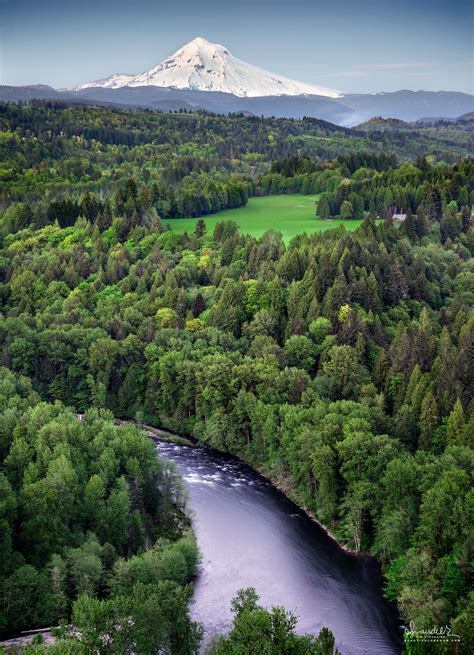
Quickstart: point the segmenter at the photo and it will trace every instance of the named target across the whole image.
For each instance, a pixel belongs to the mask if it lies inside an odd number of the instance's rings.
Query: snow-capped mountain
[[[153,86],[227,93],[242,97],[318,95],[337,99],[343,95],[339,92],[331,89],[293,80],[270,72],[247,63],[233,56],[224,45],[210,43],[201,37],[197,37],[156,66],[145,72],[137,75],[115,74],[107,78],[74,87],[74,91],[95,87],[115,89],[123,87]]]

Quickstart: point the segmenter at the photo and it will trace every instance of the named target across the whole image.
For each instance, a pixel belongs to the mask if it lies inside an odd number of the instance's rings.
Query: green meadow
[[[360,225],[361,221],[355,220],[320,220],[315,215],[315,203],[318,197],[317,195],[278,195],[276,196],[251,197],[245,207],[234,209],[224,210],[212,215],[204,217],[208,232],[212,231],[217,223],[224,220],[231,220],[238,224],[242,233],[258,237],[268,230],[276,230],[282,233],[283,239],[287,243],[297,234],[318,232],[343,225],[349,230],[354,230]],[[163,222],[179,233],[187,232],[191,234],[195,228],[197,218],[169,219]]]

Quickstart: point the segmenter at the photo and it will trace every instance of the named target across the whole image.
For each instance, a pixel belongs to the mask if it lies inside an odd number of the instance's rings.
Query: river
[[[231,622],[230,600],[240,588],[251,586],[256,588],[264,606],[283,605],[298,615],[298,631],[315,634],[325,625],[333,631],[341,655],[398,655],[401,649],[398,614],[382,597],[379,567],[373,558],[353,556],[341,550],[329,536],[271,484],[239,460],[203,446],[186,446],[157,440],[157,451],[162,458],[174,461],[187,486],[194,527],[202,557],[200,572],[196,580],[191,610],[192,617],[204,624],[207,636],[228,630]]]

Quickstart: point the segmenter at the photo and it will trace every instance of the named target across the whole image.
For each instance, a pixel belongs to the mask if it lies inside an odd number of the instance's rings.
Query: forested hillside
[[[454,162],[473,151],[472,135],[455,126],[441,130],[429,128],[367,132],[339,127],[321,120],[309,118],[301,120],[263,118],[237,115],[219,116],[209,114],[132,112],[84,107],[69,107],[63,103],[42,103],[33,101],[31,105],[0,105],[0,200],[4,205],[13,200],[32,202],[59,192],[96,191],[105,196],[131,176],[150,185],[153,200],[161,217],[195,216],[243,204],[258,175],[268,172],[272,161],[298,156],[308,156],[316,163],[365,150],[380,154],[394,153],[400,160],[413,160],[418,156],[431,156],[434,161]],[[313,188],[305,192],[318,192],[325,189]]]
[[[179,539],[181,516],[162,489],[162,468],[151,447],[135,428],[116,429],[108,413],[168,427],[245,458],[280,484],[350,549],[378,556],[384,566],[387,598],[397,602],[404,619],[420,627],[447,624],[462,638],[461,654],[474,651],[472,584],[474,381],[473,160],[451,163],[423,157],[401,165],[385,148],[391,143],[398,152],[396,137],[385,131],[374,144],[345,130],[313,121],[280,121],[258,118],[144,114],[40,105],[36,107],[2,107],[3,169],[0,266],[0,341],[3,366],[1,418],[2,484],[6,494],[2,518],[7,534],[2,586],[7,630],[56,619],[88,585],[101,586],[107,574],[112,590],[135,583],[134,574],[154,554],[135,555],[157,537],[171,541],[165,550],[189,563],[149,583],[175,585],[176,599],[186,597],[181,586],[192,573],[193,546]],[[232,222],[219,223],[211,235],[200,221],[194,234],[179,235],[161,226],[165,183],[178,200],[190,184],[192,203],[202,191],[203,177],[230,197],[229,187],[248,193],[288,192],[304,182],[320,186],[319,215],[365,219],[355,233],[340,229],[294,239],[287,248],[278,233],[269,231],[260,239],[241,235]],[[40,599],[38,605],[16,606],[5,591],[30,585]],[[421,153],[425,131],[404,144],[404,159]],[[64,505],[51,508],[45,501],[59,486]],[[57,567],[58,586],[52,590],[45,581],[50,567]],[[408,213],[401,226],[389,219],[393,212]],[[69,408],[88,413],[80,423]],[[448,147],[432,140],[431,152]],[[191,640],[196,628],[186,622]]]
[[[101,619],[97,606],[101,603],[113,622],[123,620],[120,599],[126,596],[131,607],[135,606],[133,638],[144,654],[175,643],[175,652],[190,653],[197,649],[201,630],[188,618],[189,583],[196,571],[197,551],[185,513],[185,497],[173,469],[158,459],[152,442],[135,427],[116,428],[110,411],[89,410],[81,420],[58,400],[53,405],[41,401],[28,379],[1,368],[0,373],[0,471],[1,503],[0,634],[16,633],[39,626],[54,625],[73,614],[87,626],[95,613],[97,626]],[[156,612],[157,606],[163,609],[155,616],[153,628],[147,625],[149,612]],[[111,632],[110,640],[116,644],[121,638],[118,627]],[[101,635],[98,631],[90,640],[100,643]]]

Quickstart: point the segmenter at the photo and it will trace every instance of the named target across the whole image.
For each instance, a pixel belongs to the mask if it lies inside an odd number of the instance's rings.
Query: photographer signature
[[[436,642],[451,641],[460,642],[460,637],[451,630],[450,626],[446,625],[440,626],[433,626],[432,628],[424,629],[418,629],[413,621],[407,626],[403,627],[405,639],[412,639],[418,641],[431,641],[429,642],[438,641]]]

